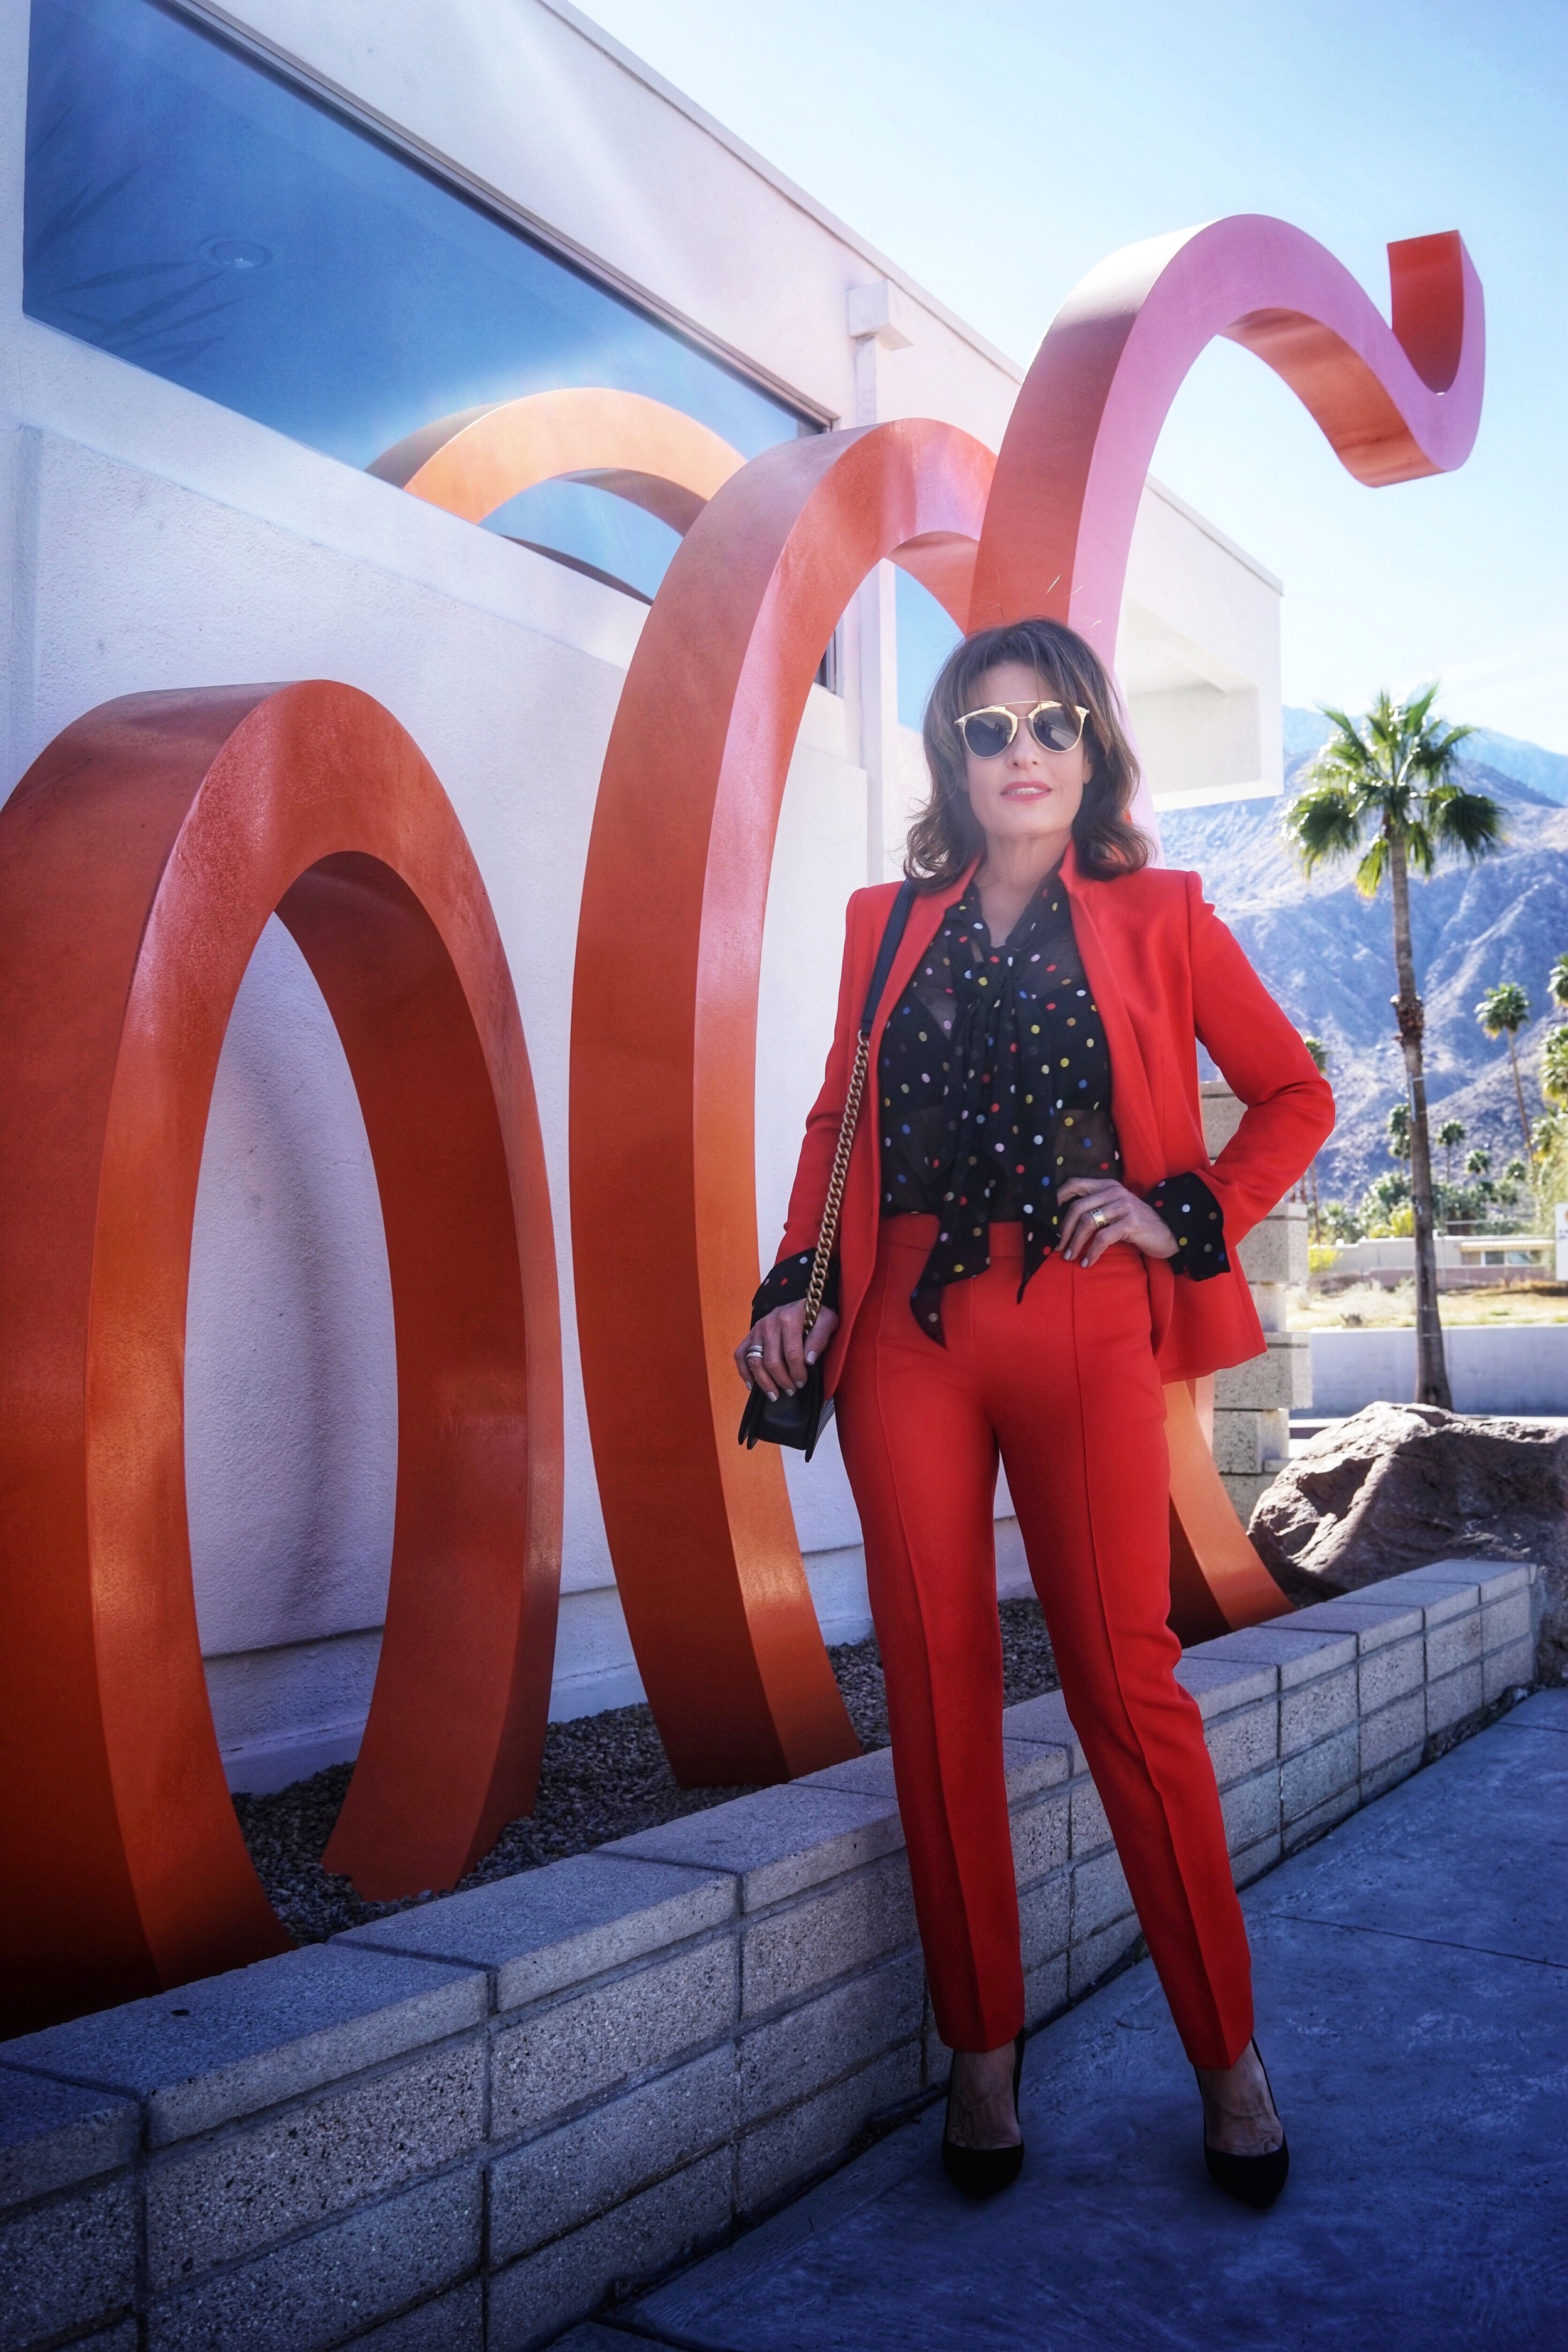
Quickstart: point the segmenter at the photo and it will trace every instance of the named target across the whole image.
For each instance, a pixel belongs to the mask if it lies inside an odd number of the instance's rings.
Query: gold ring
[[[1091,1221],[1097,1229],[1103,1228],[1109,1221],[1105,1213],[1098,1209],[1090,1211]]]

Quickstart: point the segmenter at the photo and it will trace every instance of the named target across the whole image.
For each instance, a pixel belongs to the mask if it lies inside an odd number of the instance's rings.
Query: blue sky
[[[1235,211],[1274,212],[1314,234],[1353,270],[1387,312],[1386,240],[1458,227],[1487,289],[1488,397],[1476,452],[1458,474],[1374,492],[1344,475],[1304,411],[1264,367],[1231,344],[1211,345],[1177,400],[1155,458],[1156,472],[1284,578],[1285,699],[1363,704],[1373,691],[1440,677],[1446,713],[1568,751],[1568,305],[1563,299],[1568,233],[1568,8],[1562,0],[1105,0],[1068,9],[1050,0],[590,0],[588,13],[997,343],[1026,361],[1077,278],[1119,245]]]

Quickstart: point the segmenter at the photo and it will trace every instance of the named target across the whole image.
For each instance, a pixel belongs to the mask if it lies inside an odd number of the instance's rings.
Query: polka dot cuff
[[[1196,1281],[1230,1270],[1219,1207],[1210,1189],[1194,1172],[1163,1179],[1146,1196],[1178,1243],[1172,1270]]]
[[[752,1325],[768,1313],[783,1306],[806,1298],[815,1250],[808,1250],[778,1261],[754,1295],[752,1308]],[[839,1265],[837,1254],[830,1261],[824,1293],[824,1305],[837,1311],[839,1293]]]

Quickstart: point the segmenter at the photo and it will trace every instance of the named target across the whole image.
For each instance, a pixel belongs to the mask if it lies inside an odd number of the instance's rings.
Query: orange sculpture
[[[1288,1613],[1291,1605],[1263,1564],[1240,1521],[1215,1465],[1212,1448],[1215,1378],[1211,1375],[1194,1382],[1178,1381],[1165,1385],[1166,1434],[1170,1467],[1171,1624],[1185,1647]]]
[[[1346,468],[1374,488],[1458,467],[1468,457],[1479,425],[1484,375],[1484,314],[1480,285],[1457,233],[1391,244],[1392,327],[1384,320],[1363,289],[1321,245],[1283,221],[1240,215],[1119,250],[1083,279],[1058,312],[1024,383],[1005,435],[981,540],[968,625],[973,629],[1037,613],[1066,621],[1090,638],[1109,666],[1113,660],[1132,529],[1154,447],[1171,404],[1199,352],[1219,334],[1262,357],[1304,402]],[[1179,1387],[1166,1391],[1172,1462],[1173,1623],[1188,1643],[1283,1612],[1288,1605],[1249,1545],[1220,1479],[1191,1401]]]
[[[708,499],[744,463],[739,452],[695,418],[647,396],[605,388],[580,387],[542,393],[438,419],[384,452],[366,470],[431,503],[480,522],[510,499],[547,479],[561,478],[590,484],[643,508],[684,534]]]
[[[574,996],[571,1116],[576,1311],[599,1490],[632,1643],[675,1772],[685,1784],[773,1780],[830,1763],[858,1748],[818,1633],[779,1461],[773,1449],[740,1450],[731,1350],[758,1276],[753,1116],[757,992],[769,866],[785,776],[813,677],[847,602],[875,562],[889,556],[948,587],[963,580],[994,461],[984,446],[954,428],[916,420],[785,443],[763,454],[715,496],[687,533],[647,617],[616,711],[601,781],[583,895]],[[627,1359],[627,1310],[633,1300],[658,1324],[658,1374],[649,1381]]]
[[[361,1759],[326,1860],[374,1896],[448,1885],[532,1798],[548,1701],[559,1575],[561,1415],[558,1313],[550,1210],[527,1056],[505,958],[480,877],[450,804],[412,741],[382,707],[348,687],[316,683],[132,697],[91,712],[55,740],[0,814],[0,1448],[6,1507],[0,1530],[6,1637],[0,1650],[4,2001],[11,2031],[155,1990],[286,1947],[237,1832],[207,1704],[192,1590],[184,1497],[183,1360],[190,1235],[209,1099],[230,1008],[262,926],[276,908],[309,961],[342,1037],[368,1130],[384,1221],[397,1347],[398,1471],[392,1584],[382,1660]]]
[[[1058,314],[1021,390],[990,485],[968,596],[973,508],[932,526],[926,571],[899,543],[913,521],[866,526],[886,464],[918,503],[921,467],[959,468],[972,500],[990,463],[979,446],[910,423],[776,448],[751,463],[692,528],[654,604],[620,702],[606,757],[585,885],[573,1024],[573,1196],[584,1384],[612,1552],[637,1660],[677,1776],[687,1781],[774,1778],[840,1753],[847,1727],[833,1702],[777,1463],[735,1453],[730,1350],[756,1278],[752,1132],[756,991],[767,872],[782,782],[811,670],[847,595],[878,555],[906,561],[969,629],[1037,612],[1071,621],[1111,664],[1132,525],[1161,423],[1196,355],[1218,333],[1244,342],[1289,382],[1357,477],[1376,485],[1463,463],[1479,420],[1484,336],[1480,289],[1457,235],[1391,246],[1394,328],[1326,249],[1287,224],[1246,215],[1122,251],[1085,279]],[[1169,1393],[1175,1621],[1188,1641],[1273,1613],[1280,1602],[1237,1519],[1184,1389]],[[625,1300],[652,1287],[668,1327],[657,1393],[626,1389]],[[661,984],[617,1005],[614,974],[628,957]]]
[[[192,1220],[207,1107],[228,1013],[262,925],[276,908],[310,961],[342,1036],[366,1120],[385,1222],[398,1352],[399,1470],[392,1586],[381,1668],[359,1765],[325,1860],[374,1896],[448,1885],[532,1798],[551,1679],[562,1511],[559,1334],[549,1203],[527,1060],[508,970],[477,868],[437,779],[387,712],[348,688],[322,684],[135,697],[89,714],[55,740],[0,813],[0,1332],[1,1561],[7,1629],[0,1657],[0,1774],[34,1801],[3,1811],[1,1960],[10,2022],[42,2022],[256,1958],[286,1943],[238,1839],[205,1701],[184,1512],[183,1345]],[[761,934],[779,798],[811,680],[845,604],[879,559],[900,562],[969,627],[1036,611],[1070,619],[1111,658],[1132,521],[1159,425],[1193,359],[1215,333],[1245,342],[1291,383],[1357,478],[1379,485],[1463,463],[1479,416],[1483,333],[1479,287],[1457,236],[1392,246],[1393,328],[1329,254],[1284,223],[1241,218],[1113,256],[1065,305],[1025,383],[999,458],[957,430],[919,419],[780,445],[747,466],[707,427],[635,394],[576,389],[440,420],[371,469],[475,520],[545,478],[585,479],[645,507],[687,535],[646,622],[609,743],[589,854],[574,996],[572,1186],[584,1380],[605,1514],[633,1643],[675,1770],[685,1782],[775,1779],[849,1755],[857,1746],[822,1647],[776,1455],[738,1450],[730,1350],[757,1276],[752,1110]],[[1213,1469],[1199,1397],[1169,1391],[1176,1603],[1192,1636],[1267,1613],[1270,1596]],[[626,1359],[626,1302],[656,1302],[660,1376]]]
[[[1390,244],[1392,328],[1362,288],[1321,245],[1285,222],[1245,215],[1120,249],[1081,280],[1056,317],[1021,388],[1005,436],[981,543],[969,627],[1038,613],[1070,623],[1112,662],[1132,527],[1156,442],[1173,400],[1200,352],[1218,335],[1242,344],[1275,370],[1309,409],[1343,465],[1362,482],[1378,487],[1461,466],[1479,429],[1484,375],[1484,311],[1480,284],[1457,232]]]

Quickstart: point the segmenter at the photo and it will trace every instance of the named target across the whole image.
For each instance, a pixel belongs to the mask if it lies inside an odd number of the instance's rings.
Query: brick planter
[[[43,2345],[307,2352],[353,2340],[384,2352],[508,2352],[541,2342],[593,2309],[612,2287],[643,2280],[778,2200],[943,2082],[948,2065],[926,2002],[889,1759],[885,1751],[226,1976],[0,2045],[0,2352]],[[1449,1561],[1189,1652],[1178,1671],[1203,1709],[1239,1883],[1251,1879],[1413,1770],[1533,1673],[1532,1568]],[[1031,2021],[1042,2022],[1124,1958],[1139,1934],[1102,1811],[1058,1695],[1007,1711],[1007,1763]]]

